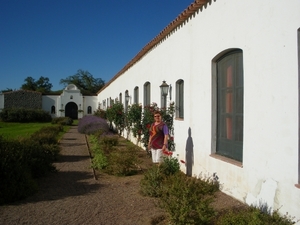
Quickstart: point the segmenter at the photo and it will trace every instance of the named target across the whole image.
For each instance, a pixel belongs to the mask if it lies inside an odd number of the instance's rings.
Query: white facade
[[[168,96],[168,102],[175,101],[176,91],[176,82],[181,78],[184,82],[184,119],[175,119],[174,124],[176,151],[179,159],[185,160],[188,131],[190,127],[193,144],[194,163],[192,170],[194,176],[217,174],[222,187],[222,191],[248,204],[266,204],[274,210],[278,210],[283,214],[287,213],[300,219],[299,158],[299,148],[298,144],[299,132],[298,118],[299,114],[298,101],[299,56],[300,0],[291,0],[279,5],[279,1],[269,0],[263,1],[217,0],[205,4],[194,13],[189,15],[176,29],[158,37],[164,36],[149,50],[141,50],[141,56],[126,66],[98,94],[98,102],[104,103],[100,107],[108,106],[109,99],[119,98],[121,92],[123,101],[127,90],[131,98],[131,105],[135,86],[139,88],[139,103],[143,104],[144,94],[144,84],[150,81],[151,89],[151,102],[156,102],[160,107],[161,101],[160,85],[164,80],[173,87]],[[244,114],[243,133],[243,158],[241,163],[219,156],[216,152],[216,66],[216,61],[219,56],[232,49],[240,49],[243,54],[244,90],[243,107]],[[195,8],[196,1],[186,11]],[[184,164],[181,169],[185,171]],[[183,11],[182,16],[187,15]]]
[[[72,118],[81,118],[85,115],[92,114],[97,108],[97,103],[94,101],[98,100],[96,96],[83,96],[78,88],[75,85],[71,84],[66,87],[61,95],[42,95],[42,109],[50,113],[52,117],[61,117],[68,116]]]

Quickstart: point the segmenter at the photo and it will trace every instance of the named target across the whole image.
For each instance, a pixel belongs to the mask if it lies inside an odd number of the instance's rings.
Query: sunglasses
[[[159,116],[153,116],[156,118],[157,117],[161,117]]]

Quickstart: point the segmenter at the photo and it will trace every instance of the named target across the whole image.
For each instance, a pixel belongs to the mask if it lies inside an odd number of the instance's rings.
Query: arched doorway
[[[65,116],[68,117],[72,118],[73,119],[78,119],[78,108],[77,104],[73,102],[70,102],[66,104],[65,111]]]

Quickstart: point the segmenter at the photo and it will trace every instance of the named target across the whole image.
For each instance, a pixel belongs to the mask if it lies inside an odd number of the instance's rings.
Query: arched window
[[[90,106],[87,107],[87,112],[88,114],[92,114],[92,107]]]
[[[122,103],[122,93],[120,93],[119,96],[119,102]]]
[[[184,117],[184,81],[181,79],[176,82],[176,103],[175,107],[176,117],[177,118],[183,119]]]
[[[126,113],[128,110],[129,100],[130,96],[129,98],[129,93],[127,89],[125,92],[125,102],[124,100],[125,104],[125,105],[124,109]]]
[[[139,87],[136,86],[134,89],[134,103],[137,104],[139,103]]]
[[[144,85],[144,106],[146,106],[150,105],[151,102],[149,101],[151,101],[150,96],[151,86],[150,82],[146,82]]]
[[[243,53],[239,48],[234,50],[228,51],[220,56],[218,56],[214,62],[213,81],[213,112],[213,116],[214,120],[212,130],[216,134],[216,138],[213,138],[214,143],[216,139],[215,148],[215,153],[242,162],[243,156],[243,106],[244,96],[243,61]]]
[[[55,114],[55,106],[52,106],[51,109],[51,114]]]

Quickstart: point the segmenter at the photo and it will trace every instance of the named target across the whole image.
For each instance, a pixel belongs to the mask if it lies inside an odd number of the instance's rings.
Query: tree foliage
[[[75,85],[80,89],[83,94],[88,95],[90,94],[91,95],[95,94],[104,86],[105,82],[100,78],[94,78],[92,74],[87,71],[86,71],[79,69],[76,74],[73,75],[66,78],[67,79],[62,79],[60,80],[60,84],[62,84],[66,86],[70,84],[74,84]]]
[[[10,88],[8,88],[4,90],[0,90],[0,92],[5,93],[6,92],[10,92],[14,90]]]
[[[37,91],[45,94],[51,92],[51,89],[53,85],[49,82],[49,79],[50,78],[41,76],[36,82],[35,79],[31,77],[27,77],[24,81],[26,82],[21,86],[21,89],[26,90]]]

